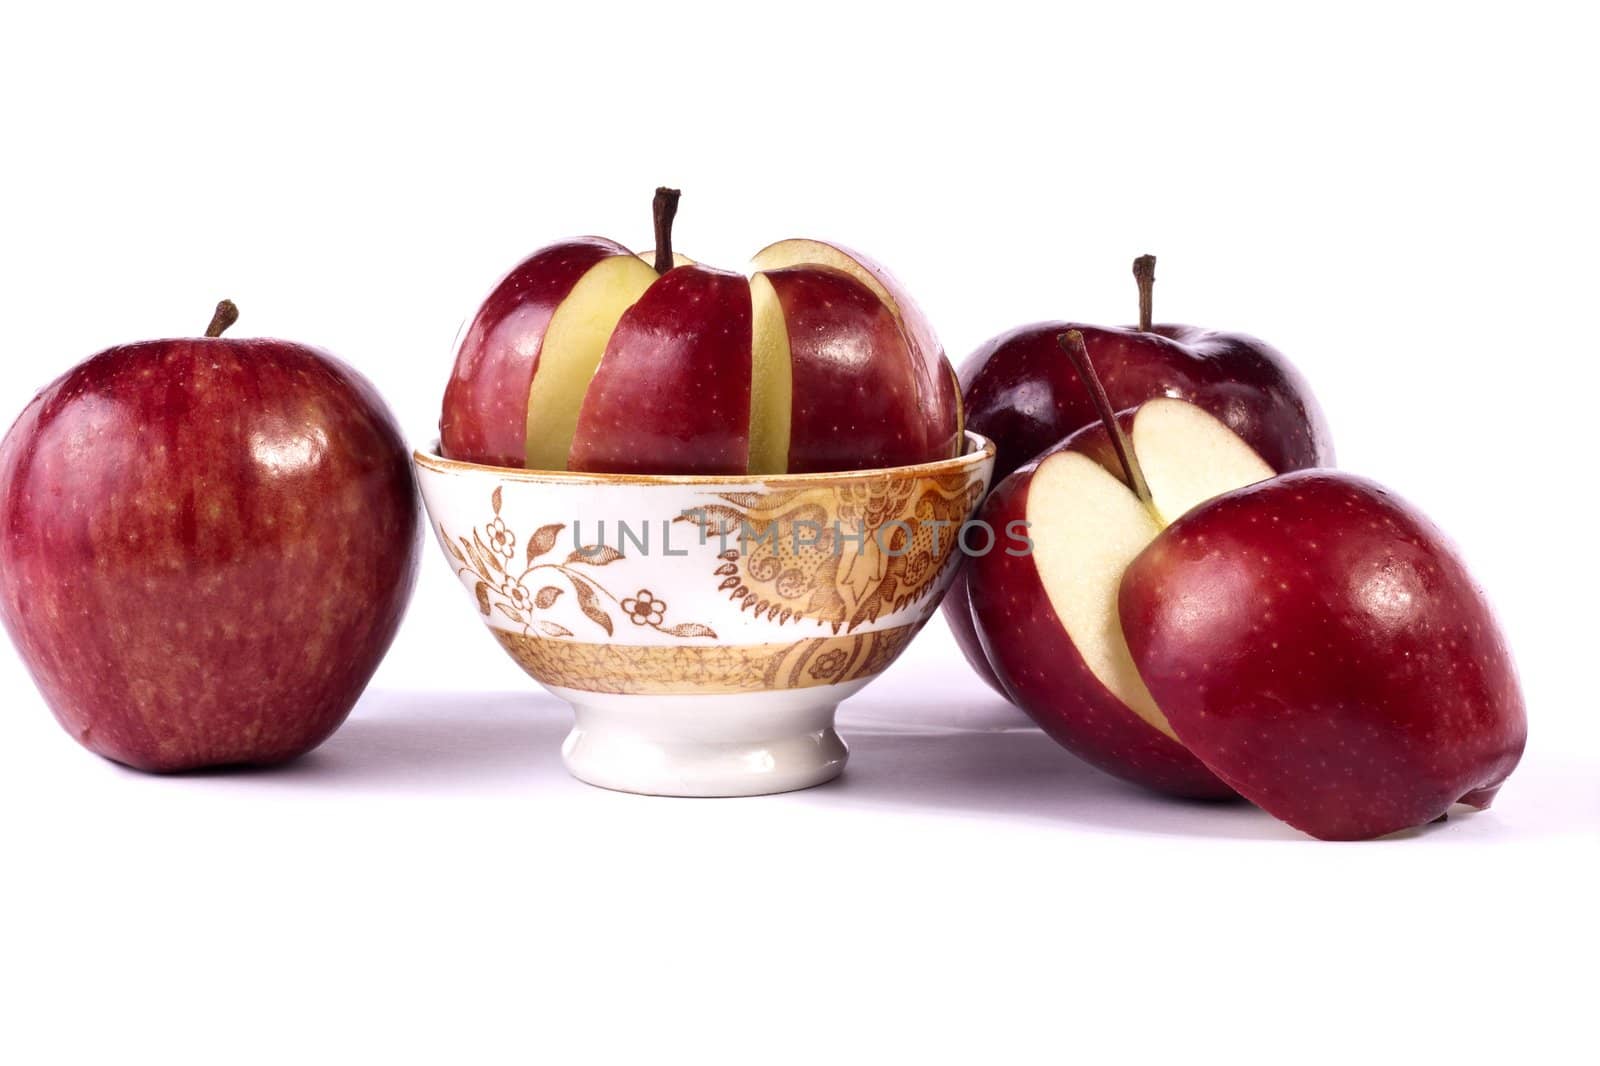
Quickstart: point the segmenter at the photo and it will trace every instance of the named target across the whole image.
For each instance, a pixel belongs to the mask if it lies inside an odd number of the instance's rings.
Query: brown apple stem
[[[1073,329],[1060,334],[1057,342],[1067,354],[1090,397],[1098,415],[1109,436],[1110,441],[1130,487],[1147,507],[1153,507],[1153,499],[1129,439],[1119,423],[1103,385],[1091,362],[1083,336],[1079,330]]]
[[[1153,287],[1155,279],[1156,256],[1146,254],[1135,259],[1132,268],[1138,286],[1139,296],[1139,323],[1138,327],[1141,332],[1148,332],[1152,329],[1153,319]]]
[[[219,337],[238,320],[239,314],[237,306],[230,300],[224,299],[217,304],[213,317],[205,332],[204,336],[210,338]]]
[[[671,239],[673,223],[681,194],[679,190],[659,186],[655,192],[653,208],[655,235],[655,253],[654,268],[658,274],[664,274],[673,268],[674,260]]]

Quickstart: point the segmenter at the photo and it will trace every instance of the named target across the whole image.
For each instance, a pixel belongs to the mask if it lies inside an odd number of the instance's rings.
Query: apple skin
[[[1097,327],[1062,321],[1030,324],[999,335],[980,347],[962,365],[959,372],[967,427],[992,439],[997,447],[995,483],[1048,448],[1099,419],[1058,339],[1064,331],[1078,329],[1114,410],[1122,411],[1162,395],[1191,401],[1224,422],[1278,472],[1332,465],[1335,455],[1325,417],[1303,377],[1278,351],[1255,337],[1176,324],[1156,324],[1146,333],[1131,327]],[[998,690],[1000,686],[982,652],[971,618],[967,577],[958,573],[942,609],[959,647],[979,676]]]
[[[164,772],[225,765],[278,763],[314,748],[343,722],[389,647],[413,589],[419,546],[419,517],[408,451],[389,411],[369,383],[322,351],[274,340],[191,339],[150,342],[109,349],[73,369],[34,398],[0,444],[0,617],[59,723],[90,751],[140,770]]]
[[[1007,554],[1005,534],[1010,522],[1026,520],[1028,494],[1038,462],[1030,463],[1014,472],[991,492],[980,515],[998,534],[994,550],[970,558],[966,563],[973,616],[981,622],[975,631],[982,634],[1002,633],[1006,639],[994,641],[982,637],[981,649],[993,668],[1002,692],[1062,746],[1107,773],[1168,794],[1205,799],[1233,798],[1234,792],[1181,745],[1137,716],[1095,677],[1068,636],[1052,606],[1030,555]]]
[[[545,332],[558,306],[590,269],[607,257],[633,254],[620,244],[600,237],[581,237],[542,248],[512,269],[497,285],[466,328],[444,399],[440,423],[440,440],[444,455],[486,464],[518,468],[526,466],[528,400]]]
[[[943,424],[926,419],[918,403],[917,366],[906,334],[890,309],[863,284],[843,272],[822,266],[804,266],[767,271],[787,324],[794,389],[788,468],[790,474],[896,467],[948,456],[950,444],[942,439],[929,443],[930,430],[942,436]]]
[[[1305,471],[1272,479],[1220,496],[1190,511],[1162,532],[1124,572],[1118,610],[1138,671],[1183,743],[1243,796],[1305,833],[1327,840],[1367,839],[1433,821],[1458,801],[1485,808],[1519,760],[1526,738],[1526,717],[1515,668],[1489,606],[1444,535],[1409,504],[1370,481],[1331,471]]]
[[[744,276],[693,264],[672,269],[656,280],[619,320],[583,402],[569,460],[570,469],[592,472],[645,474],[667,472],[688,475],[739,474],[745,472],[748,453],[751,382],[752,309],[749,282]]]

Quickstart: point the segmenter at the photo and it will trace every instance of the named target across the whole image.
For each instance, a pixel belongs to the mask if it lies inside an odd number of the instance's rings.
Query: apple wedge
[[[568,460],[570,469],[611,473],[643,473],[664,468],[687,475],[745,473],[749,459],[752,351],[752,304],[749,281],[742,275],[694,265],[677,267],[660,276],[618,320],[581,402]]]
[[[521,467],[527,462],[528,403],[549,328],[560,310],[591,271],[611,258],[633,259],[633,253],[616,242],[596,237],[583,237],[551,245],[518,264],[494,288],[462,335],[453,374],[446,390],[440,421],[441,444],[446,453],[493,465]],[[656,274],[646,266],[652,281]]]
[[[1273,477],[1273,470],[1222,422],[1184,400],[1156,399],[1125,416],[1135,470],[1141,469],[1152,502],[1148,504],[1104,464],[1105,447],[1087,431],[1014,473],[993,492],[981,516],[999,533],[1027,521],[1032,554],[1001,548],[973,557],[970,581],[974,618],[985,654],[1008,695],[1059,743],[1105,771],[1157,790],[1196,797],[1226,797],[1233,792],[1185,748],[1136,670],[1118,617],[1117,596],[1124,570],[1171,520],[1210,496]]]
[[[929,440],[944,456],[957,454],[962,444],[964,426],[960,386],[955,373],[925,314],[895,277],[888,270],[865,255],[839,244],[809,239],[792,238],[773,243],[756,254],[752,263],[759,272],[802,266],[819,266],[840,271],[869,287],[900,324],[917,365],[918,402],[930,429]]]

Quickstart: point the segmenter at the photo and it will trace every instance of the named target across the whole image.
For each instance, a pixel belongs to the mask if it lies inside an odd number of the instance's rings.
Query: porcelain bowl
[[[576,721],[562,748],[571,774],[596,786],[639,793],[696,796],[755,795],[820,785],[843,771],[848,751],[833,727],[836,706],[890,666],[935,610],[959,562],[958,532],[982,499],[992,471],[994,446],[969,432],[963,456],[933,463],[848,473],[764,476],[639,476],[530,471],[470,464],[419,451],[415,455],[421,490],[438,541],[490,633],[533,679],[573,706]]]

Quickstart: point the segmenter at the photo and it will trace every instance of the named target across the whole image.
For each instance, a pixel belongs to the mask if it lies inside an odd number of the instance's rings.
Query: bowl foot
[[[720,695],[618,695],[556,689],[574,707],[576,723],[563,744],[563,760],[571,775],[587,783],[612,790],[654,795],[714,797],[763,795],[807,788],[829,781],[843,772],[848,750],[832,726],[839,694],[816,689]]]

